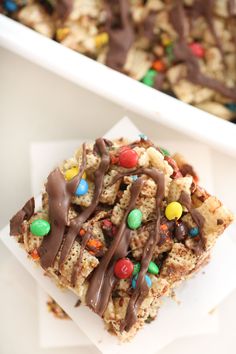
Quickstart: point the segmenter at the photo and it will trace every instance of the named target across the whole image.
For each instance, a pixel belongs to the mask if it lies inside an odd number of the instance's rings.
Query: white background
[[[0,185],[1,207],[0,226],[6,224],[10,216],[30,196],[29,143],[36,140],[52,140],[75,139],[79,137],[92,138],[101,135],[124,115],[128,114],[141,131],[158,142],[158,137],[164,139],[180,139],[184,137],[174,131],[126,111],[120,107],[104,100],[4,50],[0,48]],[[17,293],[13,292],[7,276],[8,272],[14,271],[14,267],[22,267],[17,263],[12,262],[10,253],[1,244],[0,253],[1,296],[0,309],[0,354],[56,353],[58,354],[87,353],[83,350],[74,348],[66,349],[40,350],[37,341],[37,316],[36,293],[35,285],[30,276],[22,270],[20,276]],[[236,344],[234,339],[236,324],[236,294],[229,297],[220,307],[221,331],[219,335],[201,336],[178,340],[159,353],[165,354],[192,354],[203,352],[235,354],[236,350]],[[235,160],[216,151],[212,151],[215,189],[219,197],[236,213],[236,198],[235,185],[236,167]],[[25,281],[29,284],[30,290],[26,292],[23,285]],[[236,277],[234,268],[231,276]],[[32,314],[36,316],[32,323]]]

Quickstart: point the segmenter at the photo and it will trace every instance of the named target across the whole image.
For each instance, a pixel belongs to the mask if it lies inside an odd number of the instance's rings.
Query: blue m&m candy
[[[88,191],[88,184],[86,180],[82,178],[80,181],[80,182],[77,188],[75,193],[77,197],[78,196],[82,196],[85,195]]]
[[[18,5],[14,2],[16,1],[9,0],[5,0],[3,3],[4,9],[9,12],[14,12],[18,10]]]
[[[230,110],[230,111],[235,113],[236,111],[236,103],[232,102],[230,103],[226,103],[225,106],[226,108]]]
[[[190,229],[189,232],[188,231],[190,237],[195,237],[199,235],[199,228],[198,227],[194,227]]]
[[[150,289],[152,285],[152,281],[151,278],[147,275],[145,275],[145,279],[147,284]],[[137,288],[136,287],[136,284],[138,276],[138,273],[137,275],[133,277],[132,282],[131,284],[133,289]]]

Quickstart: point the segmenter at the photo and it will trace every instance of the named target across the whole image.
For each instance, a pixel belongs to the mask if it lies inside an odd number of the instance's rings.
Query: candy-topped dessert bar
[[[225,119],[236,120],[236,0],[108,0],[0,0],[0,11],[14,19],[57,41],[70,48],[86,55],[145,84]]]
[[[85,143],[76,151],[74,156],[67,160],[49,174],[42,197],[42,208],[35,211],[34,198],[30,199],[10,221],[10,233],[25,250],[35,263],[42,267],[47,275],[53,279],[59,287],[71,289],[78,297],[78,303],[87,306],[104,320],[107,330],[116,335],[123,341],[130,340],[141,327],[155,319],[163,296],[170,296],[177,285],[187,278],[191,276],[209,261],[210,252],[218,237],[233,220],[233,216],[216,197],[209,195],[198,183],[198,177],[192,166],[179,154],[170,156],[169,152],[150,141],[142,134],[139,139],[131,143],[122,138],[114,141],[100,138],[93,143]]]

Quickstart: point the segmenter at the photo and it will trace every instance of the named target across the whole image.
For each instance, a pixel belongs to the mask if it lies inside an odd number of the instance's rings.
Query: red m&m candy
[[[192,42],[194,43],[189,44],[189,48],[190,48],[194,56],[198,57],[199,58],[203,58],[205,55],[205,51],[201,44],[196,42]]]
[[[124,279],[128,278],[132,275],[134,267],[133,263],[131,262],[129,258],[120,258],[116,263],[114,269],[114,273],[116,277],[120,279]]]
[[[124,149],[120,152],[119,157],[119,163],[121,167],[127,168],[131,168],[136,167],[136,166],[138,162],[138,155],[135,150],[129,149]]]

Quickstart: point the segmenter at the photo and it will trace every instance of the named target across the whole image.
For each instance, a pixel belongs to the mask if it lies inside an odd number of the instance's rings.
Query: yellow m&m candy
[[[69,169],[65,172],[65,179],[68,181],[72,179],[78,174],[79,170],[79,168],[77,167],[73,167]],[[82,176],[83,179],[87,178],[86,177],[86,173],[84,172]]]
[[[109,40],[109,37],[108,33],[104,32],[103,32],[99,34],[95,37],[95,44],[97,48],[101,47],[107,44]]]
[[[179,218],[181,217],[183,210],[182,205],[178,202],[172,202],[168,204],[165,210],[165,215],[168,220],[180,219]]]

